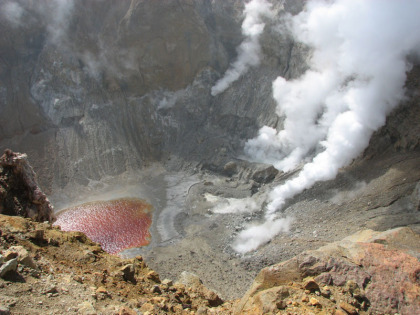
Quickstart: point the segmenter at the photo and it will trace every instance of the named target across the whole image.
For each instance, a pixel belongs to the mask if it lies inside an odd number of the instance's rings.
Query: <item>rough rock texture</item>
[[[262,55],[261,64],[251,69],[222,94],[212,98],[210,90],[237,55],[235,48],[242,40],[241,28],[244,0],[118,1],[12,1],[23,10],[14,20],[7,19],[3,13],[8,0],[0,0],[0,150],[7,148],[28,153],[31,164],[38,173],[41,186],[54,203],[93,201],[96,192],[108,197],[114,189],[124,192],[127,177],[140,188],[136,196],[149,197],[156,209],[152,230],[152,246],[142,254],[162,276],[176,279],[183,270],[198,274],[207,286],[217,290],[224,297],[240,297],[261,267],[288,259],[305,250],[320,246],[366,228],[384,230],[400,226],[409,226],[420,233],[419,190],[420,173],[419,120],[419,66],[410,70],[407,83],[408,99],[388,117],[386,125],[374,135],[366,152],[350,166],[342,169],[336,179],[321,183],[288,201],[283,214],[295,218],[289,234],[281,234],[255,252],[242,257],[232,250],[231,245],[237,235],[247,224],[259,222],[263,217],[263,195],[295,174],[279,173],[270,166],[240,161],[244,142],[255,136],[259,127],[267,125],[281,130],[283,121],[275,113],[275,103],[272,97],[272,82],[279,75],[289,79],[298,77],[305,69],[309,51],[284,32],[279,32],[277,22],[268,22],[260,39]],[[206,192],[220,199],[253,197],[262,208],[252,213],[226,214],[214,213],[205,196]],[[286,12],[297,14],[305,1],[273,1],[274,14],[279,17]],[[93,312],[89,303],[83,307],[89,312]],[[138,176],[138,170],[146,172],[146,176]],[[322,298],[310,296],[322,304]],[[140,186],[148,181],[149,187]]]
[[[123,259],[108,254],[97,244],[92,242],[79,232],[63,232],[47,223],[37,223],[24,218],[0,215],[1,232],[0,241],[0,308],[13,314],[55,314],[70,313],[93,314],[213,314],[316,314],[417,314],[420,309],[420,287],[418,282],[420,247],[420,237],[407,228],[400,228],[379,233],[369,229],[353,235],[339,242],[332,243],[317,250],[303,253],[288,261],[263,269],[241,301],[223,301],[217,293],[205,287],[197,276],[185,271],[177,283],[167,279],[161,280],[159,274],[149,268],[143,258]]]
[[[25,151],[31,158],[31,162],[41,175],[40,180],[42,187],[50,193],[71,184],[87,185],[108,175],[112,176],[146,167],[155,161],[162,161],[169,169],[200,168],[222,171],[224,165],[229,159],[242,153],[243,142],[254,136],[261,125],[279,126],[281,122],[274,113],[275,103],[270,96],[272,80],[279,75],[295,77],[305,68],[306,50],[298,45],[286,34],[278,33],[275,23],[267,23],[267,32],[260,40],[265,57],[259,67],[251,69],[247,75],[234,84],[235,88],[215,98],[210,95],[210,89],[237,55],[236,48],[242,39],[241,28],[244,0],[220,1],[146,1],[132,0],[104,3],[75,0],[61,6],[54,6],[48,1],[15,1],[22,9],[21,20],[12,22],[1,15],[0,62],[0,149],[10,148],[16,151]],[[287,10],[295,11],[301,1],[293,3],[284,5],[277,3],[274,7],[276,14],[281,15]]]
[[[47,221],[53,221],[54,217],[54,210],[48,199],[39,186],[37,182],[35,173],[28,162],[26,154],[16,153],[6,149],[5,152],[0,158],[0,213],[10,215],[16,215],[24,217],[28,217],[40,222]]]
[[[408,228],[398,228],[384,232],[375,232],[371,230],[365,230],[350,236],[338,242],[332,243],[317,250],[305,252],[292,259],[264,269],[258,275],[249,291],[242,299],[237,309],[237,313],[247,313],[252,314],[261,313],[271,310],[273,314],[287,304],[287,298],[294,295],[296,300],[300,288],[323,296],[318,298],[317,302],[309,300],[310,306],[315,306],[314,312],[332,312],[339,307],[349,314],[365,313],[374,314],[414,314],[420,312],[420,286],[418,280],[420,269],[420,236]],[[337,287],[342,287],[341,293],[336,291]],[[343,296],[343,292],[348,292],[351,296]],[[317,284],[330,294],[320,290]],[[291,307],[288,311],[294,311]]]
[[[90,241],[84,234],[77,232],[63,232],[47,223],[36,223],[23,218],[0,215],[1,234],[0,239],[0,250],[5,259],[0,264],[0,307],[9,310],[11,314],[60,314],[67,313],[92,314],[164,314],[232,314],[232,302],[223,302],[217,294],[201,285],[192,287],[166,280],[161,281],[157,273],[148,268],[141,256],[126,261],[103,251],[99,245]],[[24,264],[30,256],[33,265]]]

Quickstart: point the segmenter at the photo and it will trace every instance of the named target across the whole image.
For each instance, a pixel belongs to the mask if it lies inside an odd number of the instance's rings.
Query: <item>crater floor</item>
[[[99,183],[91,183],[89,189],[62,192],[50,197],[54,203],[63,206],[78,195],[76,202],[130,197],[143,198],[154,206],[150,245],[140,248],[133,248],[120,253],[127,258],[141,254],[152,268],[158,271],[164,278],[177,279],[183,271],[195,273],[200,277],[206,286],[219,292],[223,298],[239,298],[243,295],[261,268],[290,258],[308,249],[315,249],[327,243],[339,240],[361,229],[384,230],[399,226],[408,226],[420,232],[420,213],[417,209],[413,190],[420,179],[420,155],[415,152],[408,155],[395,153],[377,158],[359,161],[342,171],[335,180],[320,183],[292,199],[283,210],[283,215],[294,217],[289,233],[281,234],[255,251],[242,255],[235,252],[232,247],[236,235],[248,225],[260,222],[264,214],[261,210],[231,214],[214,213],[214,206],[205,197],[209,193],[220,198],[245,198],[253,194],[252,198],[261,198],[273,187],[282,183],[294,174],[278,174],[272,183],[260,186],[256,192],[252,188],[252,184],[237,174],[229,177],[196,170],[177,172],[169,172],[157,164],[138,173],[105,179]]]

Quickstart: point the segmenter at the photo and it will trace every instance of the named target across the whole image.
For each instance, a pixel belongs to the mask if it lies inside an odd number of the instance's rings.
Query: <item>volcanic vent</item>
[[[107,250],[129,256],[142,254],[152,267],[166,277],[177,278],[182,271],[197,273],[209,287],[215,288],[227,297],[239,297],[260,268],[345,236],[362,228],[382,230],[398,226],[409,226],[418,230],[419,143],[419,46],[418,2],[372,1],[298,1],[240,0],[218,1],[154,1],[124,0],[120,1],[42,0],[36,2],[2,0],[0,4],[0,25],[3,35],[0,39],[0,148],[27,153],[43,187],[59,215],[58,224],[69,227],[77,218],[78,228],[98,239]]]

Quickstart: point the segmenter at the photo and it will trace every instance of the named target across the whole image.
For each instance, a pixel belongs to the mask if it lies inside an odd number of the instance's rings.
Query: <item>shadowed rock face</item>
[[[264,58],[261,66],[250,71],[248,75],[234,84],[237,88],[216,98],[210,96],[210,88],[223,73],[236,55],[235,49],[242,39],[241,29],[243,1],[123,1],[105,3],[97,1],[87,2],[78,0],[55,6],[48,1],[16,1],[22,9],[21,18],[13,23],[2,15],[0,47],[2,51],[0,78],[1,87],[0,149],[8,147],[26,152],[40,175],[41,185],[49,192],[70,183],[86,184],[107,175],[116,175],[132,169],[140,169],[155,161],[162,161],[171,169],[190,168],[194,165],[220,171],[229,159],[242,153],[243,142],[252,137],[263,124],[278,125],[278,119],[274,112],[274,101],[270,97],[272,80],[280,74],[289,77],[297,76],[305,67],[305,49],[296,46],[286,34],[278,34],[273,25],[267,24],[267,33],[261,40],[263,51],[271,58]],[[284,13],[283,7],[278,3],[275,8],[280,15]],[[272,32],[278,35],[273,39]]]
[[[6,149],[5,152],[0,158],[0,213],[8,215],[27,217],[39,222],[48,221],[52,222],[55,218],[53,208],[46,196],[38,185],[34,171],[28,162],[25,154],[16,153]]]

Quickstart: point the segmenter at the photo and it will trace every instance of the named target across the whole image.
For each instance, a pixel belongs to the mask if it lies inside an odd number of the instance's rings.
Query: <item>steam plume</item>
[[[245,37],[245,39],[240,45],[237,50],[238,54],[237,60],[234,62],[226,72],[223,78],[221,79],[212,87],[211,94],[215,96],[221,93],[226,89],[252,66],[258,65],[260,61],[261,48],[259,42],[259,38],[264,29],[265,25],[262,21],[263,16],[272,17],[271,8],[272,4],[265,0],[253,0],[246,4],[244,10],[245,18],[242,24],[242,33]]]
[[[73,12],[74,4],[73,0],[54,0],[51,5],[52,14],[47,16],[49,20],[48,31],[50,39],[54,44],[59,45],[63,45],[67,39],[67,30],[69,25],[69,21]]]
[[[310,162],[306,163],[298,176],[275,188],[269,195],[266,217],[267,221],[259,227],[266,230],[272,237],[282,231],[271,227],[269,222],[276,222],[276,213],[284,204],[286,200],[311,187],[317,182],[333,179],[340,168],[347,165],[365,149],[373,132],[384,124],[387,114],[398,105],[404,95],[403,86],[410,66],[407,61],[407,57],[420,55],[420,35],[417,31],[420,27],[418,15],[420,11],[420,1],[412,0],[399,1],[387,0],[339,0],[333,1],[309,1],[305,10],[291,19],[292,31],[296,39],[314,48],[309,69],[299,80],[287,81],[281,77],[277,78],[273,84],[273,95],[278,104],[277,113],[285,116],[284,130],[279,132],[269,127],[262,128],[258,137],[249,141],[246,147],[246,152],[256,158],[271,162],[278,168],[286,171],[294,168],[308,157],[311,152],[320,152]],[[256,249],[256,242],[260,245],[267,241],[267,237],[256,235],[257,240],[249,238],[250,229],[240,234],[237,243],[241,252]]]
[[[3,18],[4,16],[8,22],[14,27],[18,27],[21,23],[22,16],[24,12],[24,10],[18,3],[14,2],[6,2],[0,7],[2,14]]]

